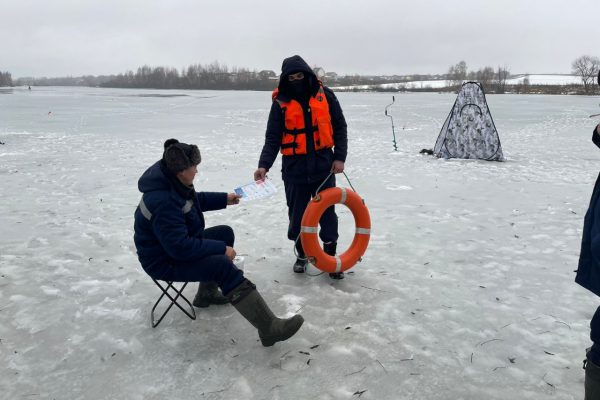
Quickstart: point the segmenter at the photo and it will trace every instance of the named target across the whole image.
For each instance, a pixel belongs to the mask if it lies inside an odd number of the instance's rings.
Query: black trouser
[[[585,400],[596,400],[600,398],[600,367],[588,360],[586,364],[585,375],[585,381],[584,385],[585,391]]]
[[[590,338],[592,339],[593,345],[586,354],[587,358],[585,377],[585,400],[592,400],[600,398],[600,307],[598,307],[591,321],[590,325],[591,329],[590,334]]]
[[[307,184],[292,183],[284,181],[286,197],[288,209],[289,224],[288,229],[288,239],[296,241],[300,233],[301,225],[301,221],[309,202],[322,182],[318,182]],[[319,223],[321,228],[319,232],[319,236],[323,242],[337,242],[338,236],[338,219],[333,205],[324,212]],[[335,176],[333,175],[321,186],[321,191],[336,186]],[[298,241],[298,247],[300,252],[299,245],[301,241]]]
[[[225,246],[234,247],[235,237],[234,233],[232,228],[226,225],[219,225],[214,227],[206,228],[203,233],[203,238],[222,241],[227,245]]]
[[[221,289],[225,296],[232,290],[244,281],[243,272],[237,268],[229,258],[224,254],[221,255],[212,255],[201,259],[186,262],[173,260],[171,264],[164,267],[160,273],[150,275],[156,279],[179,282],[215,282]],[[205,229],[203,238],[223,241],[228,246],[233,247],[235,238],[233,230],[229,226],[221,225]]]

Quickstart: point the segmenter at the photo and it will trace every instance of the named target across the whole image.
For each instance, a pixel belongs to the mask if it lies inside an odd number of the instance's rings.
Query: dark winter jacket
[[[596,181],[592,194],[590,204],[584,219],[583,233],[578,268],[575,281],[582,286],[600,297],[600,174]],[[600,306],[596,311],[590,323],[591,330],[590,335],[593,345],[587,354],[587,359],[597,365],[600,365]],[[600,136],[595,129],[592,138],[596,146],[600,147]]]
[[[222,209],[227,206],[227,193],[195,192],[195,190],[181,190],[179,181],[166,167],[162,161],[158,161],[145,171],[138,182],[138,188],[143,193],[142,200],[135,211],[134,238],[139,260],[146,272],[152,276],[152,271],[171,264],[175,261],[186,261],[199,260],[211,255],[225,254],[226,246],[224,242],[202,238],[205,226],[203,211],[208,211]]]
[[[330,112],[334,138],[334,148],[315,151],[313,142],[312,119],[308,105],[309,95],[314,97],[319,89],[320,84],[315,74],[305,61],[299,55],[284,59],[280,78],[278,98],[286,102],[292,99],[296,100],[302,105],[307,133],[307,154],[303,155],[285,156],[282,160],[282,174],[284,181],[296,183],[310,183],[324,180],[330,172],[334,160],[345,161],[347,153],[347,125],[340,104],[332,91],[325,86],[324,89]],[[272,166],[280,149],[285,124],[283,111],[277,101],[273,101],[270,112],[266,130],[265,141],[257,167],[269,170]],[[303,72],[305,76],[304,80],[306,96],[300,96],[295,94],[288,79],[289,74]]]
[[[585,288],[600,296],[600,174],[596,181],[591,198],[590,204],[584,219],[583,233],[578,268],[575,281]],[[594,129],[593,140],[596,145],[600,148],[600,137]]]

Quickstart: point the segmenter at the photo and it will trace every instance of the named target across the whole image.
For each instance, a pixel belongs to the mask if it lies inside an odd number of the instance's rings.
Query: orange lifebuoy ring
[[[362,198],[355,192],[346,188],[334,187],[321,191],[312,199],[304,213],[301,223],[301,243],[307,258],[320,270],[331,273],[345,271],[353,267],[361,258],[367,248],[370,237],[371,224],[369,212]],[[338,256],[327,255],[321,248],[318,237],[318,224],[323,213],[331,206],[337,204],[345,204],[351,211],[355,219],[356,233],[350,246],[345,252]]]

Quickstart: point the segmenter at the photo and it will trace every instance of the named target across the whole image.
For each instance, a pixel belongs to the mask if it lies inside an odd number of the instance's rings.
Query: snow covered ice
[[[327,277],[293,274],[293,244],[286,239],[287,215],[279,160],[269,175],[280,190],[272,197],[205,214],[208,226],[229,223],[236,231],[236,251],[245,258],[244,269],[278,315],[288,316],[300,311],[307,321],[295,337],[269,348],[263,348],[254,329],[230,305],[197,309],[198,319],[194,322],[174,308],[156,330],[150,327],[150,309],[160,292],[138,264],[132,239],[133,214],[140,198],[136,181],[144,170],[161,156],[163,140],[171,137],[200,146],[203,157],[195,183],[197,190],[228,191],[251,180],[262,145],[270,101],[269,92],[170,91],[35,87],[32,91],[16,89],[0,98],[0,242],[0,397],[8,399],[527,399],[583,399],[585,348],[589,346],[589,323],[599,299],[574,283],[584,215],[598,170],[600,153],[589,140],[596,122],[587,117],[598,111],[598,97],[503,95],[487,95],[507,161],[503,163],[468,160],[442,160],[419,154],[421,148],[431,148],[455,99],[455,94],[397,94],[392,113],[400,151],[394,153],[390,120],[382,114],[391,94],[339,93],[349,128],[349,154],[345,170],[370,209],[373,227],[370,245],[362,261],[340,282]],[[348,247],[354,230],[350,211],[340,206],[340,249]],[[188,285],[186,295],[192,298],[197,285]],[[339,175],[338,185],[349,186]]]

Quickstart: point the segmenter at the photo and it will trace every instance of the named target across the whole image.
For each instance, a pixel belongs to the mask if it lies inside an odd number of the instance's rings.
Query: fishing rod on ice
[[[391,119],[393,138],[393,142],[394,150],[397,151],[397,145],[395,133],[395,129],[394,125],[393,118],[392,116],[388,114],[388,108],[394,104],[395,100],[395,96],[392,96],[393,102],[388,105],[385,108],[385,115],[389,117]]]

